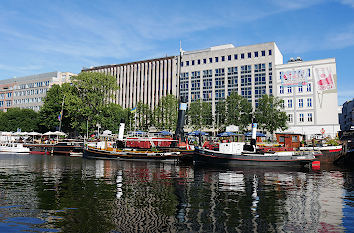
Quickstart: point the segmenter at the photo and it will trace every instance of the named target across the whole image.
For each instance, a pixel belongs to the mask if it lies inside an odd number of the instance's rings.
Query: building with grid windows
[[[276,91],[273,93],[284,100],[284,104],[285,110],[288,116],[288,121],[289,131],[310,136],[318,134],[319,135],[335,137],[339,130],[338,111],[336,62],[334,58],[309,61],[304,61],[300,58],[294,59],[291,58],[287,64],[280,64],[275,66],[276,72]]]
[[[7,111],[7,109],[16,107],[21,108],[25,108],[32,109],[38,112],[43,104],[43,100],[48,90],[52,85],[56,84],[60,85],[63,83],[70,82],[70,78],[76,74],[68,72],[59,72],[55,71],[57,72],[52,72],[33,75],[23,77],[0,80],[0,111]]]
[[[283,56],[274,42],[253,45],[236,47],[231,44],[217,46],[202,50],[190,51],[183,52],[181,62],[180,95],[185,97],[190,103],[200,99],[205,102],[212,102],[212,111],[215,112],[216,104],[220,100],[224,99],[233,92],[236,92],[249,100],[254,108],[258,105],[258,99],[265,94],[272,94],[275,87],[273,80],[273,69],[274,65],[283,64]]]
[[[160,58],[140,61],[122,64],[117,64],[102,66],[88,68],[84,68],[82,72],[99,72],[114,76],[117,80],[119,88],[117,95],[117,99],[112,102],[120,105],[124,108],[132,108],[136,107],[137,103],[141,102],[148,105],[153,109],[157,104],[160,98],[169,94],[177,95],[178,73],[177,67],[178,57],[174,56]]]

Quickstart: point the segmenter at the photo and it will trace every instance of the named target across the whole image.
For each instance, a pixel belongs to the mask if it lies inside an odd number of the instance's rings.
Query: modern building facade
[[[113,102],[120,105],[124,108],[132,108],[136,107],[137,103],[141,102],[150,106],[150,108],[154,108],[157,104],[160,98],[169,94],[177,95],[178,73],[177,67],[178,57],[174,56],[160,58],[140,61],[122,64],[118,64],[86,68],[81,71],[86,72],[101,72],[116,77],[119,88],[117,95],[117,99]]]
[[[7,111],[7,109],[16,107],[21,108],[25,108],[32,109],[38,112],[43,104],[43,100],[48,90],[52,85],[56,84],[60,85],[64,83],[71,82],[70,78],[76,74],[68,72],[59,72],[55,71],[57,72],[52,72],[33,75],[23,77],[0,80],[0,111]]]
[[[343,104],[342,111],[342,112],[339,117],[340,129],[342,131],[347,131],[354,130],[354,99],[347,101]]]
[[[204,102],[211,102],[213,112],[215,112],[216,104],[220,100],[224,99],[233,92],[235,92],[251,101],[253,107],[257,106],[259,98],[266,94],[272,94],[275,86],[273,79],[273,66],[283,63],[283,56],[274,42],[266,43],[247,46],[236,47],[230,44],[212,47],[203,50],[189,51],[183,52],[181,62],[180,95],[186,97],[190,103],[200,99]]]
[[[296,59],[290,59],[287,64],[280,64],[275,66],[276,72],[276,91],[274,94],[284,100],[284,104],[285,110],[288,116],[288,125],[291,132],[304,134],[309,136],[319,134],[319,135],[335,137],[339,130],[338,115],[337,81],[336,62],[334,58],[310,61],[302,61],[300,57]]]

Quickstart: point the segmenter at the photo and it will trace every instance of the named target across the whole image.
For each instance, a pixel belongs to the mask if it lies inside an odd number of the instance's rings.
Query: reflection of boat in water
[[[253,166],[298,166],[302,167],[306,165],[310,165],[315,159],[313,152],[298,152],[294,151],[278,152],[266,152],[256,149],[256,125],[258,124],[252,123],[252,140],[250,145],[247,145],[243,142],[237,142],[219,143],[219,150],[213,150],[202,148],[197,148],[195,152],[195,158],[196,162],[201,163],[207,163],[211,165],[215,164],[225,164],[229,166],[238,166],[242,165]]]
[[[23,143],[8,142],[6,143],[1,143],[0,146],[0,152],[15,153],[30,153],[30,152],[29,148],[23,146]]]

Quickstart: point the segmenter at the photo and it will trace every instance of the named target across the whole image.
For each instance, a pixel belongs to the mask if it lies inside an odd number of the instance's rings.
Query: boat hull
[[[265,166],[272,167],[283,166],[281,167],[288,166],[293,166],[302,167],[311,164],[316,159],[305,156],[278,156],[274,155],[270,156],[264,155],[256,155],[248,154],[242,155],[230,154],[215,152],[208,150],[200,149],[196,149],[194,157],[196,163],[206,163],[212,165],[214,164],[231,166],[243,166],[241,165],[250,166]]]
[[[312,150],[321,152],[316,154],[315,153],[316,158],[322,163],[327,163],[332,164],[341,157],[342,153],[342,146],[329,146],[325,147],[311,147],[307,148],[305,147],[301,147],[300,150],[306,151],[310,151]]]

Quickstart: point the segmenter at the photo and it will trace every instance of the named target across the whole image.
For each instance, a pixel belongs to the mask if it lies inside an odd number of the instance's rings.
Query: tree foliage
[[[223,100],[218,100],[220,101],[216,104],[215,117],[215,128],[219,130],[220,130],[225,127],[226,121],[226,102]]]
[[[159,101],[158,105],[155,107],[154,112],[154,126],[158,129],[164,130],[168,130],[170,131],[175,129],[176,128],[178,112],[178,102],[177,98],[173,95],[168,95],[166,96],[161,98]]]
[[[191,103],[189,108],[187,112],[188,118],[189,116],[189,124],[193,129],[197,129],[208,128],[212,127],[213,120],[212,115],[212,107],[210,102],[202,102],[199,100],[196,101]]]
[[[21,129],[22,132],[26,132],[37,131],[38,129],[38,124],[39,120],[38,113],[30,109],[10,108],[5,112],[1,112],[0,115],[0,131],[17,131],[17,129]]]
[[[240,129],[245,129],[252,121],[252,107],[251,103],[247,101],[247,99],[239,95],[235,92],[234,91],[231,95],[227,97],[226,102],[226,123],[229,125],[235,125],[240,127]]]
[[[284,107],[283,106],[283,100],[277,97],[266,95],[264,95],[260,100],[259,98],[259,103],[255,113],[256,119],[261,128],[265,129],[272,134],[278,129],[284,130],[287,129],[287,123],[286,125],[287,117],[286,113],[282,111]]]
[[[151,125],[152,127],[153,119],[152,112],[149,106],[149,105],[140,102],[137,104],[136,111],[136,120],[137,128],[141,130],[148,130]]]

